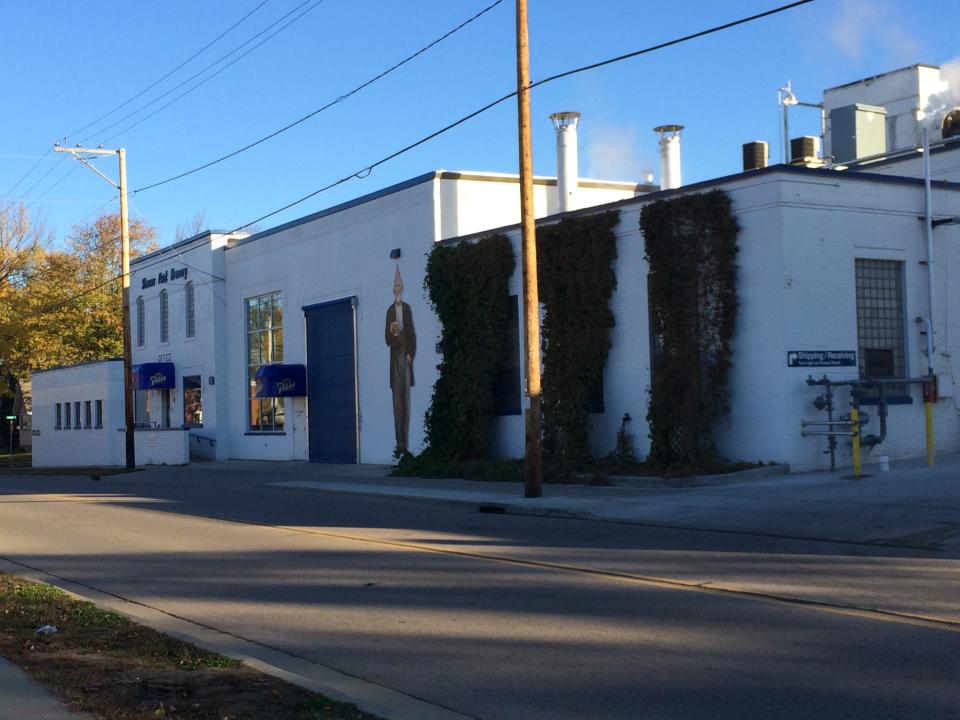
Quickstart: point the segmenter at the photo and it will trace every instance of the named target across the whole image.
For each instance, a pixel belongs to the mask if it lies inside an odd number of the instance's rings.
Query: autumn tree
[[[122,352],[122,328],[120,236],[119,214],[103,215],[88,224],[75,226],[67,236],[64,250],[52,250],[42,237],[34,245],[21,241],[33,249],[29,262],[21,262],[22,268],[14,274],[15,282],[4,282],[4,293],[0,293],[0,359],[8,373],[25,378],[32,370],[121,356]],[[142,220],[131,220],[130,225],[131,258],[156,249],[154,229]]]

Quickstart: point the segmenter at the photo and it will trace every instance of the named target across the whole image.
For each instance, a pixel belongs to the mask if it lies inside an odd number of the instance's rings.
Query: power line
[[[315,0],[310,4],[311,0],[305,1],[239,45],[228,53],[142,106],[97,131],[95,136],[99,136],[153,105],[203,74],[231,56],[298,11],[306,5],[311,4],[304,11],[227,64],[216,71],[193,87],[177,96],[172,100],[143,118],[103,141],[105,143],[140,124],[215,77],[249,54],[312,10],[322,4],[326,0]],[[94,135],[82,142],[84,145],[93,141]]]
[[[760,13],[624,55],[577,68],[542,79],[530,85],[531,89],[574,74],[645,54],[745,24],[811,3],[815,0],[800,0]],[[452,129],[515,96],[518,91],[512,91],[475,111],[359,171],[315,191],[283,207],[238,227],[226,234],[233,234],[253,224],[277,214],[325,191],[356,177],[365,177],[376,167]],[[51,311],[102,288],[110,283],[124,278],[121,274],[95,286],[84,290],[47,308],[43,308],[23,318],[34,317]],[[147,269],[168,260],[164,258],[139,267],[137,271]]]
[[[476,20],[503,2],[503,0],[497,0],[481,10],[474,15],[412,54],[388,68],[372,78],[304,116],[261,138],[225,155],[194,168],[157,182],[132,190],[133,194],[154,188],[196,173],[226,160],[253,148],[285,132],[330,108],[340,103],[373,84],[423,54]]]
[[[23,180],[33,172],[52,151],[52,147],[48,147],[47,151],[41,156],[37,160],[5,193],[5,197],[9,197],[9,196]]]
[[[184,61],[168,72],[156,81],[111,110],[78,130],[70,133],[68,137],[76,135],[104,119],[142,95],[169,77],[212,46],[266,4],[270,0],[263,0],[256,7],[207,44]],[[42,162],[53,151],[49,145],[46,151],[8,190],[6,196],[10,195]],[[31,189],[41,182],[42,178]],[[49,176],[49,171],[44,177]]]
[[[810,3],[815,0],[797,0],[797,1],[756,14],[626,54],[569,70],[547,77],[530,84],[531,89],[583,72],[650,53],[742,25]],[[353,179],[366,177],[377,167],[453,129],[517,95],[518,91],[514,90],[428,135],[353,173],[316,190],[278,209],[272,211],[240,226],[230,232],[236,232],[289,209],[315,196]]]
[[[71,132],[68,137],[75,136],[103,120],[149,91],[178,71],[223,38],[266,4],[270,0],[263,0],[259,4],[229,27],[219,35],[178,65],[149,85],[109,111],[75,131]]]

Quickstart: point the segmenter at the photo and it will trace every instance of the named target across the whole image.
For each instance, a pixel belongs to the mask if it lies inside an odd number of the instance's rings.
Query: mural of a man
[[[397,266],[393,286],[394,302],[387,308],[385,324],[385,341],[390,350],[389,380],[392,391],[396,441],[395,455],[399,456],[408,451],[408,441],[411,387],[415,385],[413,363],[416,352],[416,336],[411,309],[408,303],[402,301],[403,283]]]

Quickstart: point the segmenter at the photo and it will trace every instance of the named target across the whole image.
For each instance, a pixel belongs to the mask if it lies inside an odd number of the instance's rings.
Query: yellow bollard
[[[855,479],[860,479],[862,470],[861,465],[861,454],[859,424],[859,409],[853,408],[850,413],[850,417],[852,437],[853,470]]]
[[[934,464],[934,444],[933,421],[933,402],[925,402],[925,428],[927,456],[927,463],[931,468]]]

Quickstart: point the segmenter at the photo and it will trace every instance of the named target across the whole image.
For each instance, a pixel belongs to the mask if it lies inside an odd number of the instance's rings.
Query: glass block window
[[[906,376],[906,352],[904,316],[903,261],[855,259],[857,325],[859,368],[861,376],[875,378],[897,378]]]
[[[195,337],[196,331],[195,304],[195,297],[194,286],[192,282],[187,282],[185,286],[185,303],[186,337],[191,338]]]
[[[165,343],[169,341],[169,296],[167,291],[163,289],[160,293],[160,339],[161,343]]]
[[[280,292],[272,293],[246,299],[247,350],[248,366],[247,380],[248,406],[248,430],[253,431],[284,431],[284,406],[282,398],[259,399],[254,397],[256,372],[263,365],[282,362],[283,358],[282,310]]]
[[[145,343],[145,305],[143,297],[139,296],[136,301],[137,334],[136,339],[137,345],[142,347]]]

